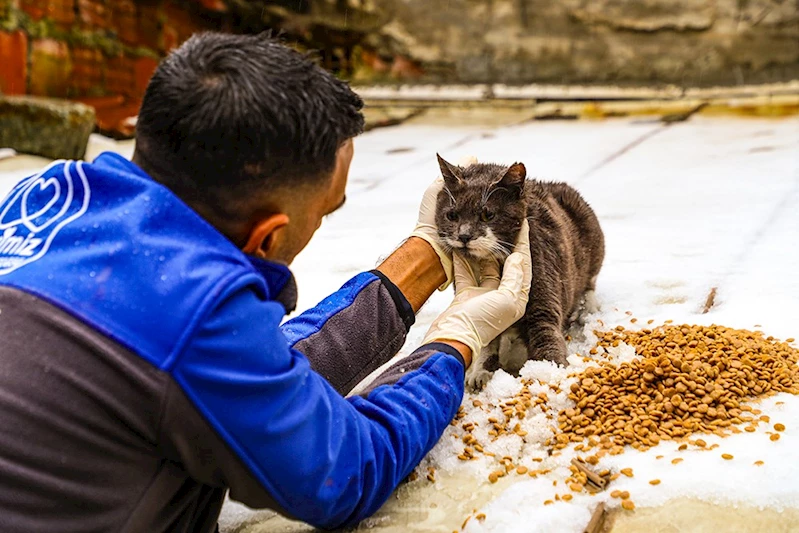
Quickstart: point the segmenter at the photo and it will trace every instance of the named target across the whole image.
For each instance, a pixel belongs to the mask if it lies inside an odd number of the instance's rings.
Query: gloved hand
[[[439,176],[426,190],[420,206],[417,224],[411,235],[422,239],[429,243],[439,257],[447,279],[439,288],[442,292],[453,282],[453,263],[451,251],[446,250],[439,242],[437,226],[435,220],[436,205],[439,192],[443,189],[444,183],[443,178]],[[458,162],[459,166],[467,166],[477,163],[477,159],[473,157],[468,157]]]
[[[523,224],[513,252],[506,260],[501,278],[499,273],[500,265],[494,261],[482,263],[479,282],[470,264],[457,253],[454,257],[454,273],[456,292],[453,302],[432,324],[422,343],[451,340],[461,342],[471,349],[473,357],[477,357],[484,347],[523,316],[527,305],[532,275],[529,242],[529,227],[526,219]]]

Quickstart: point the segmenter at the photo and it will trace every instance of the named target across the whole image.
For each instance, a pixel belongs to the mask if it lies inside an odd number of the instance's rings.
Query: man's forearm
[[[403,294],[416,313],[435,291],[439,287],[447,280],[446,275],[437,254],[425,240],[417,237],[410,237],[381,264],[376,268],[392,281]],[[467,367],[470,365],[472,356],[470,349],[461,342],[444,339],[439,340],[450,345],[460,352],[463,357]]]
[[[389,278],[400,290],[406,298],[416,313],[435,291],[440,286],[446,281],[446,275],[436,253],[430,245],[422,239],[417,237],[410,237],[381,264],[376,268]]]

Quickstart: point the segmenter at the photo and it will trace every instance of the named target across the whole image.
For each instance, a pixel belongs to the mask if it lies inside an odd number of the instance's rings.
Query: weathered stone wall
[[[724,85],[799,80],[799,0],[0,0],[0,93],[77,98],[122,98],[136,105],[158,60],[195,31],[210,29],[249,32],[277,29],[297,47],[318,49],[323,66],[357,82],[550,83],[675,84],[686,86]],[[94,102],[100,116],[103,103]]]
[[[362,60],[355,78],[362,80],[396,79],[384,65],[398,55],[415,65],[414,77],[421,81],[519,83],[545,82],[558,83],[669,83],[692,86],[784,81],[799,78],[799,1],[789,0],[374,0],[378,9],[393,15],[392,21],[364,41]]]

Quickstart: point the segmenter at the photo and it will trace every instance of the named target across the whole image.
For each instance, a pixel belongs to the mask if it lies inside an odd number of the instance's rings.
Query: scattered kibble
[[[731,460],[735,457],[733,455],[724,453],[726,454],[722,454],[721,457],[726,460]]]
[[[702,432],[728,436],[732,426],[743,424],[744,401],[780,392],[799,394],[799,350],[760,333],[721,326],[667,325],[638,331],[625,330],[621,325],[608,332],[595,332],[599,339],[597,347],[605,350],[622,342],[632,346],[642,358],[617,365],[604,361],[583,371],[571,386],[569,397],[576,405],[558,414],[559,432],[551,443],[557,450],[593,437],[610,437],[612,445],[630,445],[642,451],[657,445],[663,440],[677,440]],[[703,447],[701,439],[695,445]]]
[[[678,447],[678,451],[683,451],[687,449],[688,445],[686,444],[682,444]]]
[[[622,493],[620,490],[615,490],[611,492],[611,498],[620,498]]]
[[[564,501],[571,501],[573,498],[574,497],[570,494],[565,494],[560,498]]]
[[[785,426],[783,424],[779,423],[778,423],[774,425],[774,429],[779,432],[781,432],[785,430]]]
[[[622,491],[620,497],[622,500],[626,500],[630,498],[630,493],[627,491]]]
[[[481,522],[482,522],[486,519],[486,515],[484,513],[480,513],[475,516],[475,519]]]
[[[497,482],[499,478],[497,472],[491,472],[488,477],[488,479],[492,484]]]
[[[776,433],[770,436],[770,440],[772,441],[776,441],[780,439],[780,435]]]
[[[526,474],[528,472],[528,468],[524,466],[518,466],[516,470],[517,474],[522,475]]]
[[[545,501],[544,502],[545,507],[546,505],[550,505],[554,503],[553,500],[547,500]]]
[[[649,481],[649,484],[654,486],[657,485],[658,485],[662,482],[658,479],[654,479]]]
[[[675,465],[681,463],[683,460],[683,458],[676,458],[672,460],[671,463]]]
[[[635,507],[634,503],[630,500],[624,500],[621,505],[623,509],[630,511],[634,510],[636,508]]]
[[[697,447],[701,447],[702,448],[706,447],[706,443],[705,441],[701,439],[697,439],[694,443]]]
[[[620,470],[620,473],[625,476],[631,478],[633,477],[633,469],[631,468],[625,468]]]
[[[764,465],[764,461],[760,460],[754,462],[754,465],[759,466],[760,466]]]

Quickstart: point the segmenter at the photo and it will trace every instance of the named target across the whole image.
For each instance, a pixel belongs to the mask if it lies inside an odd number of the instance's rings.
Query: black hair
[[[320,67],[308,57],[282,44],[269,34],[244,35],[201,33],[192,37],[163,60],[155,72],[146,91],[137,121],[137,145],[134,160],[155,179],[169,188],[190,205],[201,205],[219,218],[248,217],[247,206],[264,191],[324,181],[332,174],[339,146],[363,131],[362,101],[348,85]]]

